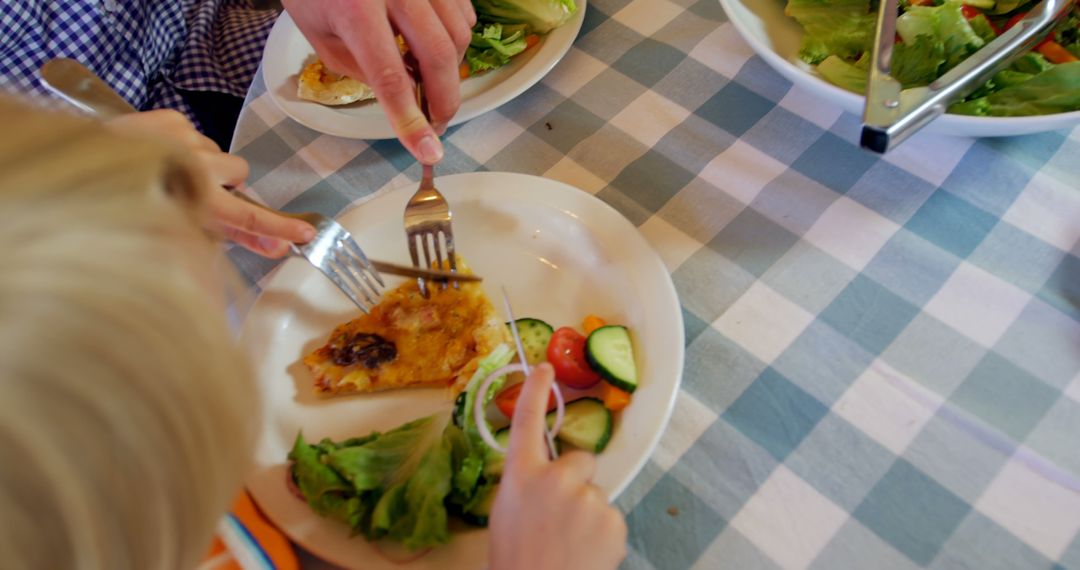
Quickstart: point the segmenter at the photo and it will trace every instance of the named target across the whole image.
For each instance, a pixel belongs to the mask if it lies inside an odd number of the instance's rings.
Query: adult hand
[[[614,569],[625,556],[627,528],[619,512],[608,504],[600,490],[588,482],[594,474],[595,460],[593,455],[580,451],[567,452],[556,461],[550,461],[544,439],[546,407],[554,373],[550,364],[544,363],[535,367],[526,381],[516,407],[505,469],[491,515],[490,566],[493,570],[525,568],[543,570],[561,570],[570,568],[595,569]]]
[[[271,258],[285,256],[289,250],[289,242],[305,243],[315,236],[315,229],[308,223],[276,214],[239,199],[221,187],[237,187],[243,184],[249,172],[248,165],[244,159],[221,151],[212,140],[198,132],[183,114],[170,110],[154,110],[118,116],[108,121],[109,127],[115,130],[166,139],[185,148],[191,152],[214,187],[208,192],[207,205],[210,216],[209,225],[233,241],[258,254]]]
[[[443,148],[438,138],[460,106],[460,79],[458,69],[470,40],[476,17],[470,0],[283,0],[284,6],[327,67],[368,84],[385,110],[398,137],[409,151],[420,161],[427,164],[437,163],[443,157]],[[426,90],[431,120],[430,125],[418,107],[412,81],[404,66],[396,39],[397,32],[401,34],[418,61]]]

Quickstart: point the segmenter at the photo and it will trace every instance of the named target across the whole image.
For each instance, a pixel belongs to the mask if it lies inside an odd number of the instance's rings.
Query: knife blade
[[[429,279],[442,282],[479,282],[483,279],[476,275],[407,266],[383,261],[371,260],[372,265],[380,272],[407,277],[416,278]]]

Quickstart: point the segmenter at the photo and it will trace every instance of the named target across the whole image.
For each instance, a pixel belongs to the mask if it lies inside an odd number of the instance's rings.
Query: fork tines
[[[331,248],[327,257],[319,268],[326,275],[364,312],[369,312],[372,306],[377,304],[385,284],[377,270],[375,269],[351,236],[345,235],[336,240],[335,247]]]
[[[434,224],[435,227],[409,232],[408,237],[408,246],[413,265],[419,267],[445,269],[444,259],[448,261],[449,271],[457,271],[453,234],[448,220],[447,222]],[[417,282],[422,296],[427,297],[428,293],[425,279],[418,278]],[[452,286],[459,289],[459,284],[455,281]],[[448,285],[444,282],[440,286],[444,288]]]

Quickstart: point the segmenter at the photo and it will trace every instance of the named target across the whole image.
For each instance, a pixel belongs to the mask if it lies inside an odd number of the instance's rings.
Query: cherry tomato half
[[[547,359],[554,368],[557,379],[569,387],[579,389],[585,389],[591,387],[601,380],[600,375],[591,368],[585,358],[585,350],[586,338],[570,327],[562,327],[555,331],[549,343],[547,350]]]
[[[508,418],[512,418],[516,409],[516,405],[523,387],[523,383],[518,383],[507,388],[500,392],[495,398],[495,403],[498,409]],[[556,400],[553,392],[549,393],[547,410],[550,411],[556,408]]]

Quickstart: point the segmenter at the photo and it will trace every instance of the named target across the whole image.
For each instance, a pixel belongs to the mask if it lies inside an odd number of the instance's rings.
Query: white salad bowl
[[[804,32],[798,22],[784,14],[785,0],[719,0],[731,23],[757,54],[779,73],[794,84],[818,97],[851,113],[862,116],[864,97],[831,84],[797,56]],[[937,119],[925,127],[926,131],[957,136],[983,137],[1014,136],[1070,128],[1080,125],[1080,110],[1066,113],[1027,117],[979,117],[948,114]]]

